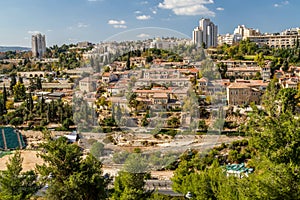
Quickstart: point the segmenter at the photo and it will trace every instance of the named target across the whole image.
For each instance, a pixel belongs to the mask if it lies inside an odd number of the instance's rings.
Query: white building
[[[46,44],[45,35],[42,35],[41,33],[37,33],[39,34],[32,35],[32,56],[38,58],[42,58],[46,52]]]
[[[230,34],[228,33],[224,35],[219,35],[218,38],[218,45],[226,44],[231,45],[242,40],[242,36],[239,34]]]
[[[299,35],[300,33],[300,29],[298,26],[297,28],[293,28],[287,29],[281,32],[281,35]]]
[[[242,39],[245,39],[251,36],[257,36],[261,35],[260,31],[259,30],[251,29],[253,28],[248,28],[244,25],[238,25],[238,26],[236,29],[235,27],[234,34],[238,34],[242,36]]]
[[[205,45],[205,48],[218,46],[217,45],[217,42],[218,28],[214,23],[209,20],[211,19],[201,19],[199,22],[199,26],[194,29],[193,32],[193,42],[199,46]]]
[[[178,43],[176,41],[166,40],[159,38],[157,38],[153,40],[150,44],[150,48],[164,49],[168,50],[169,49],[175,48],[173,47],[178,46]]]

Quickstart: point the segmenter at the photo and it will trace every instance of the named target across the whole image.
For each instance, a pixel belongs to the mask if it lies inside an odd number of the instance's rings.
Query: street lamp
[[[193,196],[191,192],[189,190],[185,196],[187,199],[191,199]]]

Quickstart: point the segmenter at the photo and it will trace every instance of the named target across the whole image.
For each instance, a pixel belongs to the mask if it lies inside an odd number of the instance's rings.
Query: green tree
[[[3,100],[2,104],[3,106],[2,105],[3,110],[3,114],[7,112],[6,104],[7,100],[7,94],[5,84],[3,87],[3,92],[2,97],[3,95]]]
[[[94,142],[96,143],[93,143],[91,148],[90,153],[97,158],[98,158],[103,155],[104,148],[104,144],[103,144],[99,142]]]
[[[198,125],[198,129],[202,131],[207,131],[208,127],[208,126],[205,121],[206,120],[199,120]]]
[[[0,115],[2,118],[5,113],[5,111],[3,99],[0,95]]]
[[[72,120],[73,119],[67,118],[63,121],[62,126],[63,128],[67,130],[69,130],[70,126],[75,124],[74,123]]]
[[[272,162],[264,156],[257,158],[253,161],[255,164],[256,172],[248,177],[240,180],[236,181],[236,185],[239,192],[239,199],[256,199],[260,200],[271,199],[285,199],[292,200],[299,199],[299,176],[297,173],[300,167],[290,164],[279,164]]]
[[[222,79],[223,79],[227,78],[226,74],[227,70],[227,65],[222,62],[217,64],[218,70],[221,75]]]
[[[23,84],[23,79],[20,75],[18,78],[18,82],[22,84]]]
[[[30,113],[32,113],[34,106],[31,91],[28,95],[27,102],[27,109],[28,109]]]
[[[34,171],[21,172],[22,170],[22,165],[23,159],[21,155],[20,151],[16,151],[14,155],[10,158],[8,163],[6,163],[6,167],[7,169],[1,172],[0,175],[0,199],[3,200],[21,200],[28,199],[37,192],[37,191],[40,187],[38,183],[37,182],[37,176],[34,172]]]
[[[259,52],[261,53],[256,54],[254,58],[254,62],[255,60],[258,64],[258,65],[262,67],[263,65],[264,67],[265,62],[263,61],[265,61],[264,57],[263,52]]]
[[[38,90],[41,90],[42,88],[42,82],[40,77],[37,77],[36,80],[36,86]]]
[[[131,52],[128,52],[126,64],[126,70],[130,70],[131,65],[130,60],[130,56]]]
[[[291,111],[293,114],[299,102],[299,99],[297,95],[297,90],[296,90],[292,88],[282,88],[278,93],[276,97],[279,102],[279,106],[281,107],[281,112]]]
[[[45,133],[47,141],[40,146],[44,150],[38,155],[46,162],[42,165],[38,165],[37,169],[43,178],[43,180],[49,184],[49,187],[46,194],[47,199],[86,199],[90,200],[97,199],[105,199],[107,195],[106,190],[108,182],[102,175],[102,163],[90,154],[84,159],[80,147],[74,144],[69,144],[67,138],[61,137],[55,140],[51,139],[49,133]]]
[[[130,108],[135,108],[135,110],[136,110],[138,103],[137,99],[135,98],[137,98],[137,94],[134,92],[128,92],[126,95],[126,97],[128,104]]]
[[[9,123],[14,126],[17,127],[17,126],[22,124],[23,123],[23,119],[20,117],[13,117],[15,118],[11,119]]]
[[[7,98],[7,93],[6,88],[4,83],[3,88],[3,99],[6,104]]]
[[[167,125],[170,127],[174,128],[178,128],[180,125],[180,119],[178,117],[175,116],[171,117],[171,118],[167,120]]]
[[[14,98],[15,101],[21,101],[25,99],[26,97],[26,89],[24,85],[25,84],[23,84],[19,82],[17,84],[13,86],[13,90]]]
[[[112,199],[119,200],[128,200],[145,199],[151,195],[151,192],[145,190],[144,185],[145,187],[145,178],[147,175],[148,166],[143,156],[139,153],[136,153],[129,155],[124,164],[124,170],[119,172],[117,177],[115,178],[114,187],[114,191],[112,195]]]
[[[15,74],[12,74],[10,77],[11,81],[10,82],[10,90],[13,91],[13,88],[16,84],[17,83]]]
[[[264,107],[265,112],[270,116],[274,116],[278,109],[277,110],[276,98],[278,91],[279,93],[280,87],[277,81],[273,79],[268,85],[264,95],[263,94],[262,100],[262,104]]]

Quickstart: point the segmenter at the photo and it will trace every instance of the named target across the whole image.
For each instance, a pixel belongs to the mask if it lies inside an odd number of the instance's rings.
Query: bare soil
[[[34,170],[37,163],[38,164],[42,164],[43,162],[43,160],[37,156],[38,151],[21,150],[21,155],[23,159],[24,159],[22,164],[23,168],[23,172],[24,171]],[[0,159],[0,170],[6,170],[6,164],[9,160],[10,157],[14,155],[12,154],[8,155],[7,155],[1,158]]]

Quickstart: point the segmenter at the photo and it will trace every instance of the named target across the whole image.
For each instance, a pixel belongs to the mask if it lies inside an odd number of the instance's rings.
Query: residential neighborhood
[[[281,199],[299,199],[291,196],[298,193],[299,179],[297,172],[299,165],[299,119],[300,93],[299,89],[300,73],[300,28],[290,28],[277,33],[265,33],[245,25],[237,25],[233,33],[219,34],[220,25],[215,24],[213,18],[200,18],[196,27],[190,29],[192,37],[161,37],[143,38],[141,34],[138,40],[107,40],[96,43],[87,41],[51,46],[46,44],[47,34],[31,33],[31,50],[0,51],[0,198],[15,199],[119,199],[127,200],[158,199],[280,199],[282,190],[286,195]],[[11,187],[5,183],[9,180],[20,180],[18,194],[11,193]],[[109,20],[109,24],[119,28],[125,28],[126,21]],[[259,196],[260,187],[269,195]],[[273,188],[279,188],[278,194],[272,194]],[[78,24],[77,28],[85,28],[89,25]],[[161,8],[167,8],[165,4],[159,4]],[[284,187],[291,183],[291,188]]]

